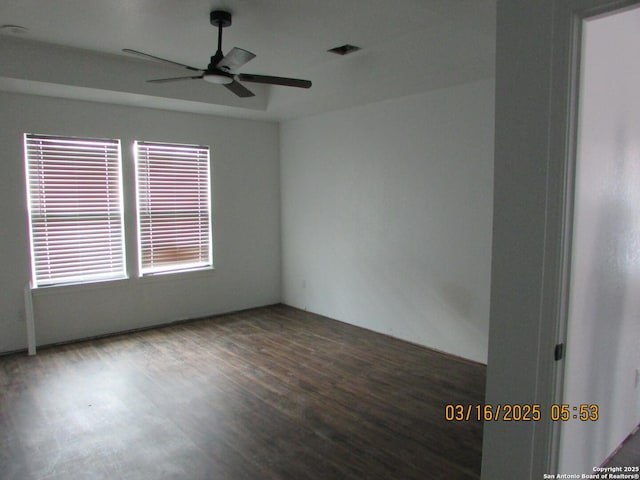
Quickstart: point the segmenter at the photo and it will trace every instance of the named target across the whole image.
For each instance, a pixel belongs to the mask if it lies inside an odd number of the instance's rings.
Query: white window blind
[[[126,277],[124,255],[120,146],[119,140],[87,139],[25,134],[25,149],[32,258],[33,283],[37,286],[53,284],[91,281]]]
[[[204,146],[143,142],[138,141],[135,145],[137,194],[138,208],[138,238],[140,273],[145,274],[212,266],[210,196],[210,171],[209,148]]]

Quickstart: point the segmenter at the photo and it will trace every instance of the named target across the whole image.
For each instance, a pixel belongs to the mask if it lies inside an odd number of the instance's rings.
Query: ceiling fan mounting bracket
[[[230,26],[232,23],[231,13],[225,11],[219,10],[215,10],[210,12],[210,23],[214,26],[224,28]]]

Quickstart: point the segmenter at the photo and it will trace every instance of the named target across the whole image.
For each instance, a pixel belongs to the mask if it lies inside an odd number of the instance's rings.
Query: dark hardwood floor
[[[615,453],[603,466],[608,467],[621,467],[640,466],[640,425],[635,430],[633,434],[626,438],[624,442]]]
[[[444,413],[446,403],[482,404],[484,397],[485,367],[289,307],[275,306],[108,338],[43,349],[34,358],[22,353],[0,357],[0,478],[5,479],[235,479],[384,479],[478,479],[480,473],[482,424],[478,422],[445,422]]]

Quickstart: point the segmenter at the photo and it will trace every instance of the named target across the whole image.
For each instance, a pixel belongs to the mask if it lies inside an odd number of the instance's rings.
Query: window
[[[120,144],[118,140],[87,139],[25,134],[25,150],[32,261],[32,275],[34,286],[91,281],[103,279],[122,278],[126,276],[124,255]]]
[[[210,198],[210,178],[209,147],[203,146],[142,142],[135,142],[135,151],[137,195],[139,270],[142,275],[147,274],[212,266]]]

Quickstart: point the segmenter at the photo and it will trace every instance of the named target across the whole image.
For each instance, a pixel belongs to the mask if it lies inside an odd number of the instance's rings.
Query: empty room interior
[[[572,292],[573,312],[598,304],[589,318],[607,317],[612,323],[577,327],[567,319],[569,248],[573,179],[568,154],[571,95],[569,68],[575,20],[630,7],[634,2],[596,0],[517,2],[488,0],[206,1],[0,0],[0,379],[0,479],[536,479],[554,473],[594,473],[593,467],[640,464],[639,436],[630,435],[640,422],[640,358],[637,304],[613,305],[619,289]],[[609,254],[602,270],[629,300],[638,297],[638,227],[629,222],[615,237],[627,247],[593,236]],[[620,192],[617,177],[637,178],[639,143],[631,137],[621,152],[616,134],[598,137],[597,154],[630,158],[624,173],[611,164],[611,192]],[[578,412],[597,404],[599,418],[563,419],[565,401]],[[636,187],[622,196],[628,218],[640,219]],[[581,388],[607,376],[611,397]],[[610,114],[618,127],[638,127],[634,115]],[[630,32],[640,24],[638,11],[625,21]],[[589,337],[604,331],[615,332],[604,344]],[[585,344],[600,356],[571,354]],[[621,278],[612,264],[632,265]],[[509,404],[513,420],[495,410]],[[620,105],[638,105],[620,93]],[[575,228],[593,232],[587,219]],[[631,91],[635,72],[623,86]],[[614,40],[631,45],[622,33]]]

